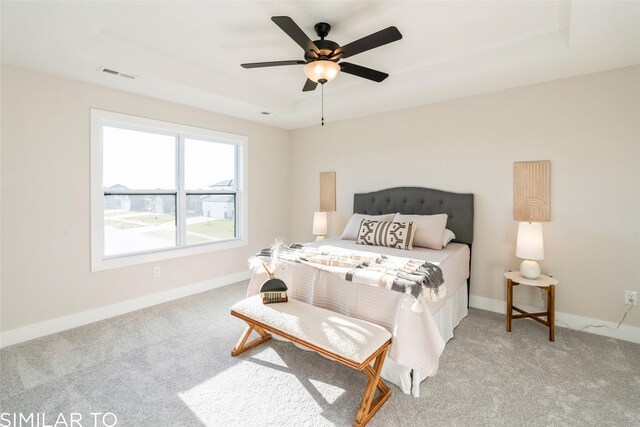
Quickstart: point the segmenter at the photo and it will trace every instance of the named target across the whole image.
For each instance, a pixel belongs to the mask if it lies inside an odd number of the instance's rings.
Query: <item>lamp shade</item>
[[[338,74],[340,70],[340,66],[336,63],[331,61],[325,60],[318,60],[306,64],[304,67],[304,72],[307,77],[311,80],[315,82],[320,82],[320,80],[324,80],[324,82],[328,82],[334,79]]]
[[[327,235],[327,212],[314,212],[314,216],[312,232],[313,235]]]
[[[528,222],[519,222],[516,250],[516,256],[519,258],[529,260],[540,260],[544,259],[542,226],[540,223]]]

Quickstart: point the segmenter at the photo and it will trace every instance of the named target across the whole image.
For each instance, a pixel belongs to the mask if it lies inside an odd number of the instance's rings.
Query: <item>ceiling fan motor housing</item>
[[[334,41],[321,39],[313,41],[321,54],[317,55],[312,51],[305,52],[305,60],[310,61],[320,60],[324,60],[328,59],[332,56],[334,51],[341,46]],[[332,61],[336,63],[336,60]]]
[[[314,30],[320,39],[313,42],[319,51],[319,54],[313,51],[305,51],[305,60],[308,62],[319,60],[332,60],[328,58],[333,56],[335,50],[341,46],[333,41],[324,39],[329,33],[331,29],[331,25],[325,22],[319,22],[314,25]],[[337,62],[338,59],[333,59],[332,62]]]

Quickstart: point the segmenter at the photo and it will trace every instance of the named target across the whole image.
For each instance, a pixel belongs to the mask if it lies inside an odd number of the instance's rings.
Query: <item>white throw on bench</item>
[[[354,424],[362,427],[369,421],[391,395],[391,390],[382,382],[380,375],[387,351],[391,342],[391,334],[380,326],[291,299],[285,303],[263,305],[259,294],[236,303],[231,309],[231,314],[245,321],[248,325],[231,354],[236,356],[270,339],[270,332],[352,368],[364,372],[369,378]],[[256,331],[261,337],[247,343],[251,331]],[[379,395],[373,399],[377,388]],[[374,366],[369,365],[375,359]]]

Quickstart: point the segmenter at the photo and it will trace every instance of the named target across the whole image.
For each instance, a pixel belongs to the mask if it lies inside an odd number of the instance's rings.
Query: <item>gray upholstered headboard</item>
[[[429,215],[443,213],[448,214],[447,228],[454,232],[456,237],[455,241],[471,245],[473,241],[474,207],[474,197],[472,193],[464,194],[419,187],[396,187],[368,193],[354,194],[354,213],[374,215],[393,213]]]

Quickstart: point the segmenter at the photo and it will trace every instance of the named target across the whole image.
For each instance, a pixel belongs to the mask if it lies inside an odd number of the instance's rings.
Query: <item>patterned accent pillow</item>
[[[379,221],[362,219],[356,242],[357,244],[389,247],[409,250],[413,249],[412,245],[415,229],[413,222],[399,222]]]

